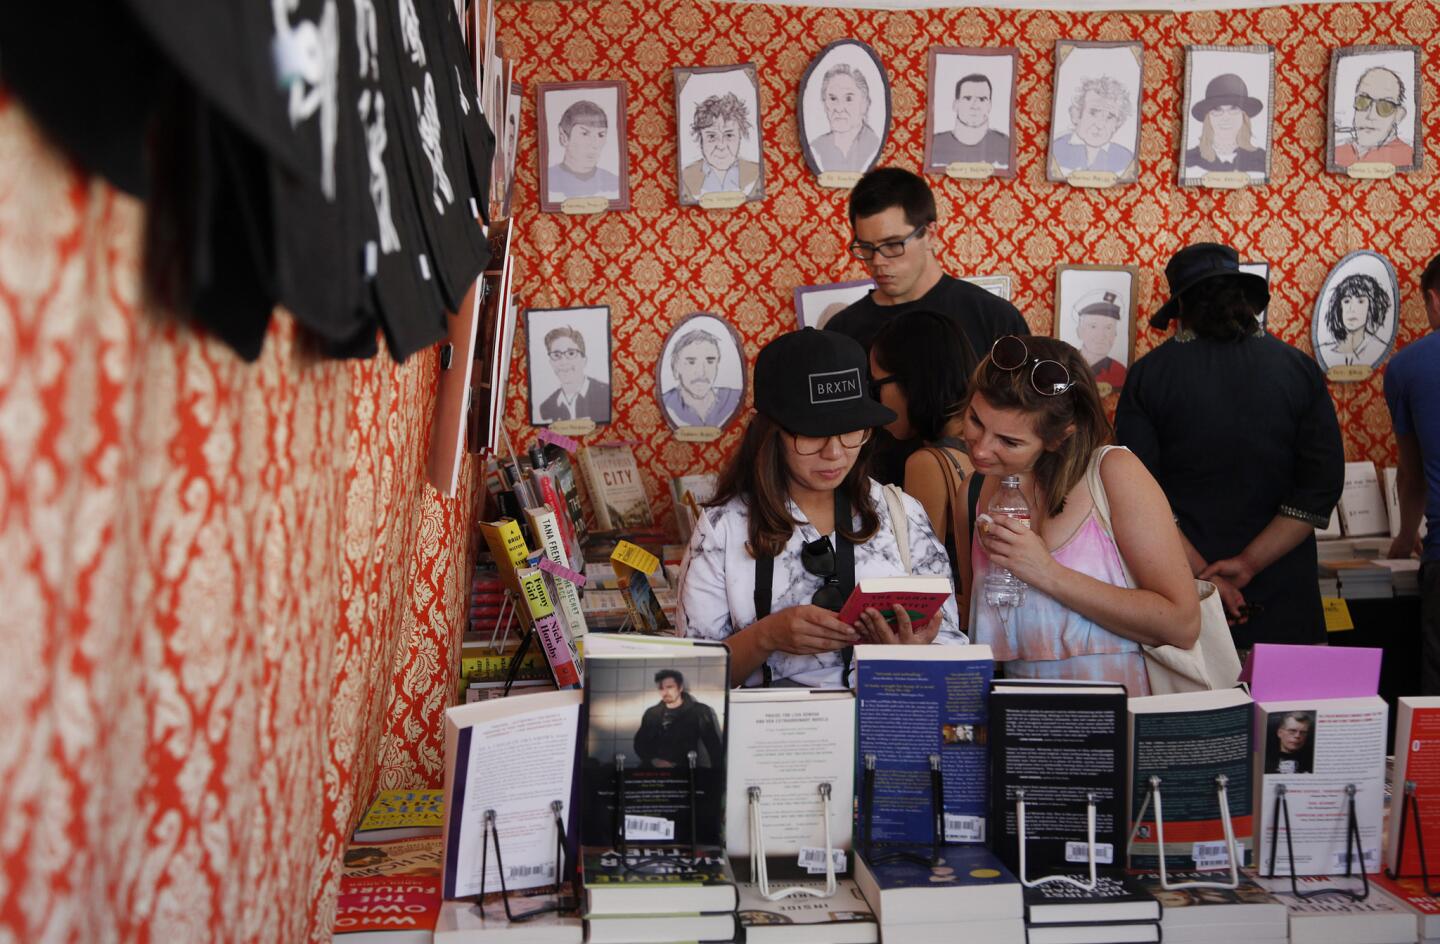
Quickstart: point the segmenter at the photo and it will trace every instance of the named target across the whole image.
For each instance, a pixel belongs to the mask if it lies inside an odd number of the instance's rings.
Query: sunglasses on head
[[[800,550],[800,558],[802,566],[807,572],[824,580],[823,584],[811,598],[811,604],[836,612],[840,611],[845,603],[845,595],[840,586],[835,551],[828,536],[822,536],[816,540],[803,544]]]
[[[1040,395],[1050,397],[1062,395],[1070,390],[1075,383],[1068,369],[1062,362],[1051,359],[1043,359],[1031,355],[1027,346],[1021,336],[1009,335],[997,339],[992,346],[989,356],[991,363],[999,369],[1013,372],[1033,364],[1029,376],[1031,386]]]

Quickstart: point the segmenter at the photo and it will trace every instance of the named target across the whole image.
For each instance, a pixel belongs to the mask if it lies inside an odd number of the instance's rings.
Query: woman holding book
[[[930,310],[914,310],[889,318],[869,348],[872,390],[883,405],[896,412],[896,419],[884,428],[899,441],[919,439],[925,446],[906,457],[903,481],[904,491],[922,503],[935,533],[946,549],[962,621],[968,616],[970,563],[969,520],[966,492],[973,469],[962,440],[964,402],[976,359],[968,340],[952,320]]]
[[[974,374],[962,433],[975,471],[986,476],[976,507],[987,508],[1005,476],[1016,476],[1031,513],[1028,521],[1009,516],[978,517],[972,554],[974,588],[970,626],[973,640],[990,645],[1008,677],[1104,680],[1124,682],[1131,697],[1151,694],[1142,644],[1193,647],[1201,626],[1197,593],[1165,495],[1143,464],[1126,450],[1107,446],[1112,435],[1091,370],[1078,350],[1056,339],[1009,336],[998,339]],[[1020,605],[997,605],[986,600],[985,578],[996,567],[1006,568],[1029,586]],[[1099,510],[1091,487],[1103,489],[1109,515]]]
[[[852,646],[862,642],[911,644],[964,643],[953,596],[923,625],[913,626],[902,608],[890,623],[872,607],[850,625],[837,617],[858,580],[907,575],[946,576],[950,563],[918,502],[897,492],[891,499],[865,472],[872,428],[895,420],[895,414],[868,396],[866,355],[858,343],[843,335],[809,329],[779,336],[761,351],[755,363],[755,409],[739,446],[719,478],[716,494],[698,521],[677,581],[677,621],[682,635],[725,641],[731,649],[732,684],[779,684],[821,688],[849,686]],[[907,536],[903,553],[896,534]]]

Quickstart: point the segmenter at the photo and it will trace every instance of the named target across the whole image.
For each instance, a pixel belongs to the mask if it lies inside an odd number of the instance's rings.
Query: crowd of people
[[[1243,272],[1232,247],[1204,242],[1179,250],[1165,267],[1169,297],[1149,321],[1172,336],[1130,366],[1111,425],[1090,362],[1064,341],[1032,336],[1013,304],[943,272],[937,259],[935,199],[924,179],[898,167],[868,173],[851,192],[851,254],[865,263],[876,288],[825,325],[782,335],[759,352],[754,371],[754,412],[691,539],[677,586],[680,632],[729,644],[733,684],[832,687],[849,685],[855,643],[988,644],[1006,677],[1112,680],[1124,683],[1132,696],[1151,693],[1143,646],[1192,647],[1202,628],[1195,580],[1216,585],[1239,652],[1261,642],[1319,644],[1327,638],[1317,580],[1316,528],[1326,526],[1344,485],[1344,452],[1333,402],[1316,360],[1262,331],[1258,317],[1270,300],[1266,279]],[[1400,530],[1390,556],[1422,555],[1424,693],[1440,695],[1440,259],[1437,255],[1419,283],[1433,332],[1394,355],[1384,380],[1399,452]],[[850,624],[836,615],[859,579],[903,575],[948,576],[955,595],[927,624],[913,625],[901,607],[890,618],[871,608]],[[1001,567],[1028,587],[1019,601],[996,605],[978,590]],[[1003,482],[1018,486],[1030,516],[984,514]],[[1423,512],[1429,525],[1422,548],[1417,536]]]

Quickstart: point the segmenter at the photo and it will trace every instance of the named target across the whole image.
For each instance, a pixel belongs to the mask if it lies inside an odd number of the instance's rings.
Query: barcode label
[[[527,865],[515,865],[507,868],[507,877],[512,880],[528,878],[536,876],[543,876],[548,877],[553,876],[554,866],[552,862],[551,864]]]
[[[798,865],[812,873],[822,873],[826,872],[825,850],[817,847],[802,847],[799,852]],[[844,850],[838,849],[831,849],[831,857],[834,863],[835,872],[843,872],[846,868],[846,854]]]
[[[944,818],[944,839],[948,842],[983,842],[985,838],[985,818],[978,816],[970,816],[945,813]]]
[[[1378,867],[1378,849],[1371,848],[1363,851],[1363,858],[1368,872]],[[1345,868],[1356,863],[1357,856],[1343,852],[1335,853],[1335,867]]]
[[[1195,859],[1194,871],[1218,871],[1228,869],[1230,864],[1228,856],[1217,859]]]
[[[1089,863],[1089,848],[1087,842],[1066,842],[1065,853],[1065,861],[1071,863]],[[1095,843],[1095,861],[1100,864],[1113,864],[1113,845],[1108,843]]]
[[[1222,842],[1198,842],[1193,844],[1191,856],[1195,861],[1197,869],[1228,867],[1230,861],[1227,843]]]
[[[675,826],[673,821],[665,818],[636,815],[626,815],[625,820],[625,835],[627,839],[650,839],[673,840],[675,836]]]

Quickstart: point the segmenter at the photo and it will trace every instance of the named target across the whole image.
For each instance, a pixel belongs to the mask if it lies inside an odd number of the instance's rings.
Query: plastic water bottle
[[[1028,585],[1012,573],[1008,568],[996,566],[990,569],[984,580],[984,591],[986,604],[999,608],[1002,621],[1006,618],[1008,608],[1022,606],[1025,600]],[[988,506],[987,513],[993,520],[1005,516],[1020,520],[1028,530],[1031,515],[1030,508],[1020,489],[1018,475],[1009,475],[1002,479],[1000,488]]]

